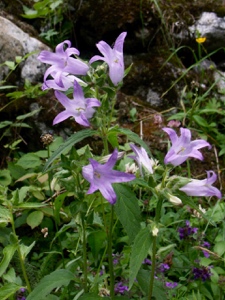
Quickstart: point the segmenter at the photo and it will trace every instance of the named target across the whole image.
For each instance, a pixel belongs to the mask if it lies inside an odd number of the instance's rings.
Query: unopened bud
[[[182,204],[182,203],[181,199],[168,193],[169,201],[174,205],[178,206]]]

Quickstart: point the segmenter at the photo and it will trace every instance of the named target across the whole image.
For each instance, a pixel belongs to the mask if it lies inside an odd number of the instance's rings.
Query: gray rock
[[[207,49],[214,50],[215,50],[221,47],[225,47],[225,41],[224,37],[225,33],[225,17],[221,18],[216,15],[215,13],[211,12],[203,12],[199,19],[194,25],[189,27],[190,33],[196,37],[197,37],[198,33],[201,37],[206,37],[206,41],[205,44],[207,45]]]
[[[41,50],[50,50],[50,48],[45,45],[37,39],[30,36],[11,21],[5,18],[0,16],[0,37],[1,41],[0,48],[0,63],[3,63],[8,60],[11,61],[15,61],[16,56],[23,56],[27,54],[35,51],[35,53],[29,56],[20,66],[20,76],[19,80],[22,79],[22,80],[27,79],[32,83],[38,82],[43,76],[46,66],[37,60],[37,56]],[[9,69],[5,67],[0,67],[0,80],[4,79]]]

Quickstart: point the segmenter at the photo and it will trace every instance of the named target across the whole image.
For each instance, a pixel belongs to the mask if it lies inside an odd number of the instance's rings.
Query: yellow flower
[[[206,37],[198,37],[200,38],[196,38],[196,42],[200,44],[204,43],[206,41]]]

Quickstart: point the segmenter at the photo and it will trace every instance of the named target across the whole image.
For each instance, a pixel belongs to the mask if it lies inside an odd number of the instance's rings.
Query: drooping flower
[[[188,129],[184,128],[180,128],[180,135],[178,138],[176,131],[170,128],[163,128],[163,132],[164,130],[169,136],[171,140],[172,144],[171,148],[169,150],[164,159],[165,164],[171,163],[173,166],[177,166],[181,164],[185,161],[190,157],[196,158],[203,161],[203,157],[201,153],[201,152],[197,150],[207,146],[210,148],[211,146],[209,143],[204,140],[199,139],[197,140],[191,141],[191,131]]]
[[[55,90],[63,91],[67,91],[70,88],[74,86],[74,82],[76,81],[81,84],[86,85],[86,83],[82,80],[75,76],[68,73],[64,72],[61,73],[61,79],[62,85],[58,85],[55,80],[54,78],[55,74],[57,74],[58,73],[55,72],[51,73],[51,78],[45,80],[45,81],[42,86],[42,90],[45,90],[51,88]]]
[[[54,125],[61,122],[70,117],[74,117],[75,121],[80,124],[84,126],[90,126],[88,119],[90,119],[93,115],[95,111],[96,110],[92,107],[97,107],[101,105],[100,101],[95,98],[85,98],[82,89],[79,84],[75,81],[74,82],[73,100],[70,99],[64,94],[58,91],[55,91],[55,95],[56,97],[65,108],[65,110],[57,115],[53,121],[53,125]]]
[[[149,158],[147,153],[145,149],[142,147],[137,147],[136,145],[132,144],[130,144],[131,149],[133,150],[136,155],[134,156],[128,156],[133,159],[137,162],[141,174],[143,177],[143,173],[142,168],[143,167],[151,174],[153,174],[153,168],[152,168],[154,164],[155,164],[153,160]]]
[[[115,192],[112,186],[112,183],[128,182],[134,180],[135,176],[131,174],[128,174],[124,172],[113,170],[113,168],[117,160],[118,155],[118,151],[119,150],[115,149],[109,159],[105,164],[101,164],[95,160],[90,159],[90,164],[82,168],[82,173],[84,178],[91,184],[87,194],[91,194],[98,190],[99,190],[105,199],[111,204],[115,204],[117,197]]]
[[[74,75],[86,75],[89,68],[87,64],[79,60],[71,55],[79,56],[79,51],[75,48],[71,47],[71,41],[66,40],[56,46],[55,53],[45,50],[39,54],[38,58],[41,62],[46,63],[52,65],[46,71],[44,77],[44,82],[47,87],[48,83],[46,81],[49,75],[52,75],[56,84],[64,89],[64,82],[62,78],[62,73],[66,73]]]
[[[206,171],[207,173],[207,178],[202,180],[192,179],[191,182],[190,182],[181,188],[179,189],[184,192],[189,196],[207,196],[205,197],[211,196],[215,196],[220,199],[222,196],[221,192],[215,187],[211,185],[217,180],[217,176],[214,171]]]
[[[96,61],[98,60],[102,60],[106,62],[108,64],[109,68],[109,76],[113,84],[116,85],[123,79],[124,73],[124,67],[123,48],[124,40],[126,36],[127,32],[122,32],[118,37],[115,42],[114,46],[112,49],[106,42],[102,41],[101,41],[96,45],[99,50],[103,55],[103,57],[98,55],[95,56],[91,58],[90,63],[91,64]]]

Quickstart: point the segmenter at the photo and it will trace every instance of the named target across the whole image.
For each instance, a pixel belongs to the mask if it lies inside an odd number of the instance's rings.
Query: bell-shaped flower
[[[111,204],[115,204],[117,197],[115,192],[112,186],[112,183],[128,182],[134,180],[135,176],[131,174],[128,174],[124,172],[113,170],[113,168],[117,160],[118,155],[118,151],[119,150],[115,149],[109,159],[105,164],[101,164],[95,160],[89,158],[90,164],[83,167],[82,170],[83,177],[90,183],[90,187],[87,194],[91,194],[98,190],[99,190],[105,199]]]
[[[186,193],[189,196],[215,196],[220,199],[222,196],[220,190],[213,186],[211,185],[217,180],[217,176],[214,171],[207,171],[207,178],[202,180],[193,179],[187,184],[178,190],[184,191],[182,192]]]
[[[152,168],[154,164],[153,160],[149,158],[147,153],[145,149],[142,147],[137,147],[136,145],[132,144],[130,144],[131,149],[133,150],[136,155],[134,156],[128,156],[133,159],[138,163],[136,164],[138,164],[141,176],[143,176],[142,166],[143,167],[149,172],[147,173],[153,174],[153,168]]]
[[[75,121],[80,124],[87,127],[90,126],[88,119],[90,119],[93,115],[95,111],[96,110],[92,107],[97,107],[101,105],[100,101],[98,99],[94,98],[85,98],[81,87],[75,80],[74,82],[74,86],[73,99],[69,99],[66,95],[61,92],[57,91],[55,91],[55,95],[56,97],[59,101],[65,108],[65,110],[57,115],[53,121],[53,125],[54,125],[61,122],[70,117],[74,117]]]
[[[55,53],[45,50],[39,54],[38,58],[41,62],[53,65],[46,70],[44,77],[44,81],[45,83],[49,75],[52,75],[57,85],[64,87],[63,82],[61,77],[63,72],[69,73],[73,75],[86,75],[89,68],[87,64],[76,58],[71,55],[79,56],[79,51],[75,48],[71,47],[71,42],[66,40],[56,46]]]
[[[101,41],[96,45],[99,50],[103,55],[103,57],[98,55],[95,56],[91,58],[90,63],[90,64],[98,60],[102,60],[106,62],[108,64],[109,68],[109,76],[111,80],[114,85],[118,85],[119,82],[122,81],[124,74],[124,67],[123,48],[124,40],[126,36],[127,32],[122,32],[118,37],[115,42],[114,46],[112,49],[106,42],[102,41]]]
[[[68,74],[70,73],[62,72],[61,75],[61,79],[62,85],[58,85],[55,80],[53,76],[57,73],[55,72],[54,71],[51,75],[52,78],[48,79],[46,79],[42,86],[42,90],[45,90],[51,88],[55,90],[63,91],[67,91],[70,88],[74,86],[74,81],[78,81],[77,82],[82,84],[83,85],[87,85],[84,81],[73,75]]]
[[[200,139],[192,141],[191,140],[191,131],[188,129],[184,128],[180,128],[180,135],[178,138],[176,131],[170,128],[163,128],[163,132],[164,130],[169,136],[171,140],[172,144],[171,148],[169,150],[164,159],[165,164],[171,163],[173,166],[177,166],[181,164],[185,161],[190,157],[196,158],[203,161],[203,157],[201,153],[201,152],[197,150],[207,146],[211,148],[210,144],[204,140]]]

